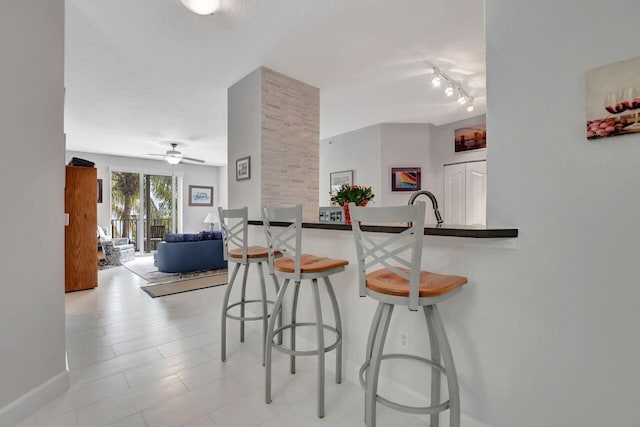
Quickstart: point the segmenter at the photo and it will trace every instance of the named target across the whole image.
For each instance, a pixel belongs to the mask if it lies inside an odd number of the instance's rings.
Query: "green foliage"
[[[371,187],[344,184],[339,189],[334,196],[331,197],[331,202],[335,203],[342,206],[352,202],[359,206],[364,204],[374,199],[374,195]]]

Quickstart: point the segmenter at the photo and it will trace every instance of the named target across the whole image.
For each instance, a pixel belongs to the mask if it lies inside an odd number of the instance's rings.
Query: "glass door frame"
[[[139,209],[141,213],[145,213],[146,209],[144,193],[144,175],[172,176],[171,171],[155,169],[135,167],[115,166],[108,166],[109,176],[109,187],[107,193],[109,198],[110,208],[110,218],[111,216],[111,192],[112,180],[111,178],[112,172],[120,172],[135,173],[139,174],[139,184],[140,204]],[[144,219],[145,215],[141,214],[137,219],[136,226],[139,231],[137,234],[137,240],[136,244],[139,252],[144,253],[144,243],[146,239],[146,231],[144,228]],[[183,207],[183,189],[184,172],[174,172],[173,175],[177,179],[176,190],[173,197],[177,199],[175,206]],[[178,209],[178,215],[173,214],[176,225],[176,230],[178,233],[182,232],[183,218],[183,208]]]

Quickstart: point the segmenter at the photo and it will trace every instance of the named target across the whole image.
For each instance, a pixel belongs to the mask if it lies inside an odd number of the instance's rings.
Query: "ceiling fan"
[[[195,163],[205,163],[204,160],[188,157],[183,156],[180,152],[175,149],[179,145],[173,141],[170,145],[171,145],[171,149],[167,150],[165,154],[156,154],[152,153],[147,155],[154,156],[163,157],[165,161],[166,161],[170,164],[175,165],[183,161]]]

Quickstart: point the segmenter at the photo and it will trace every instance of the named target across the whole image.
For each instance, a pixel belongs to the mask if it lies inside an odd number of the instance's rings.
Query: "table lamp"
[[[217,214],[213,212],[209,212],[205,218],[203,222],[206,223],[210,224],[210,230],[214,230],[218,227],[214,226],[219,222],[218,216]]]

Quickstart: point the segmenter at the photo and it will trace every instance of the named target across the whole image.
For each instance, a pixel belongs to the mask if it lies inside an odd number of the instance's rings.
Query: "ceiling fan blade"
[[[167,154],[162,154],[150,153],[145,154],[149,156],[154,156],[165,157],[166,155]]]
[[[192,162],[201,163],[205,163],[205,161],[200,159],[193,158],[187,157],[183,157],[182,160],[184,160]]]

